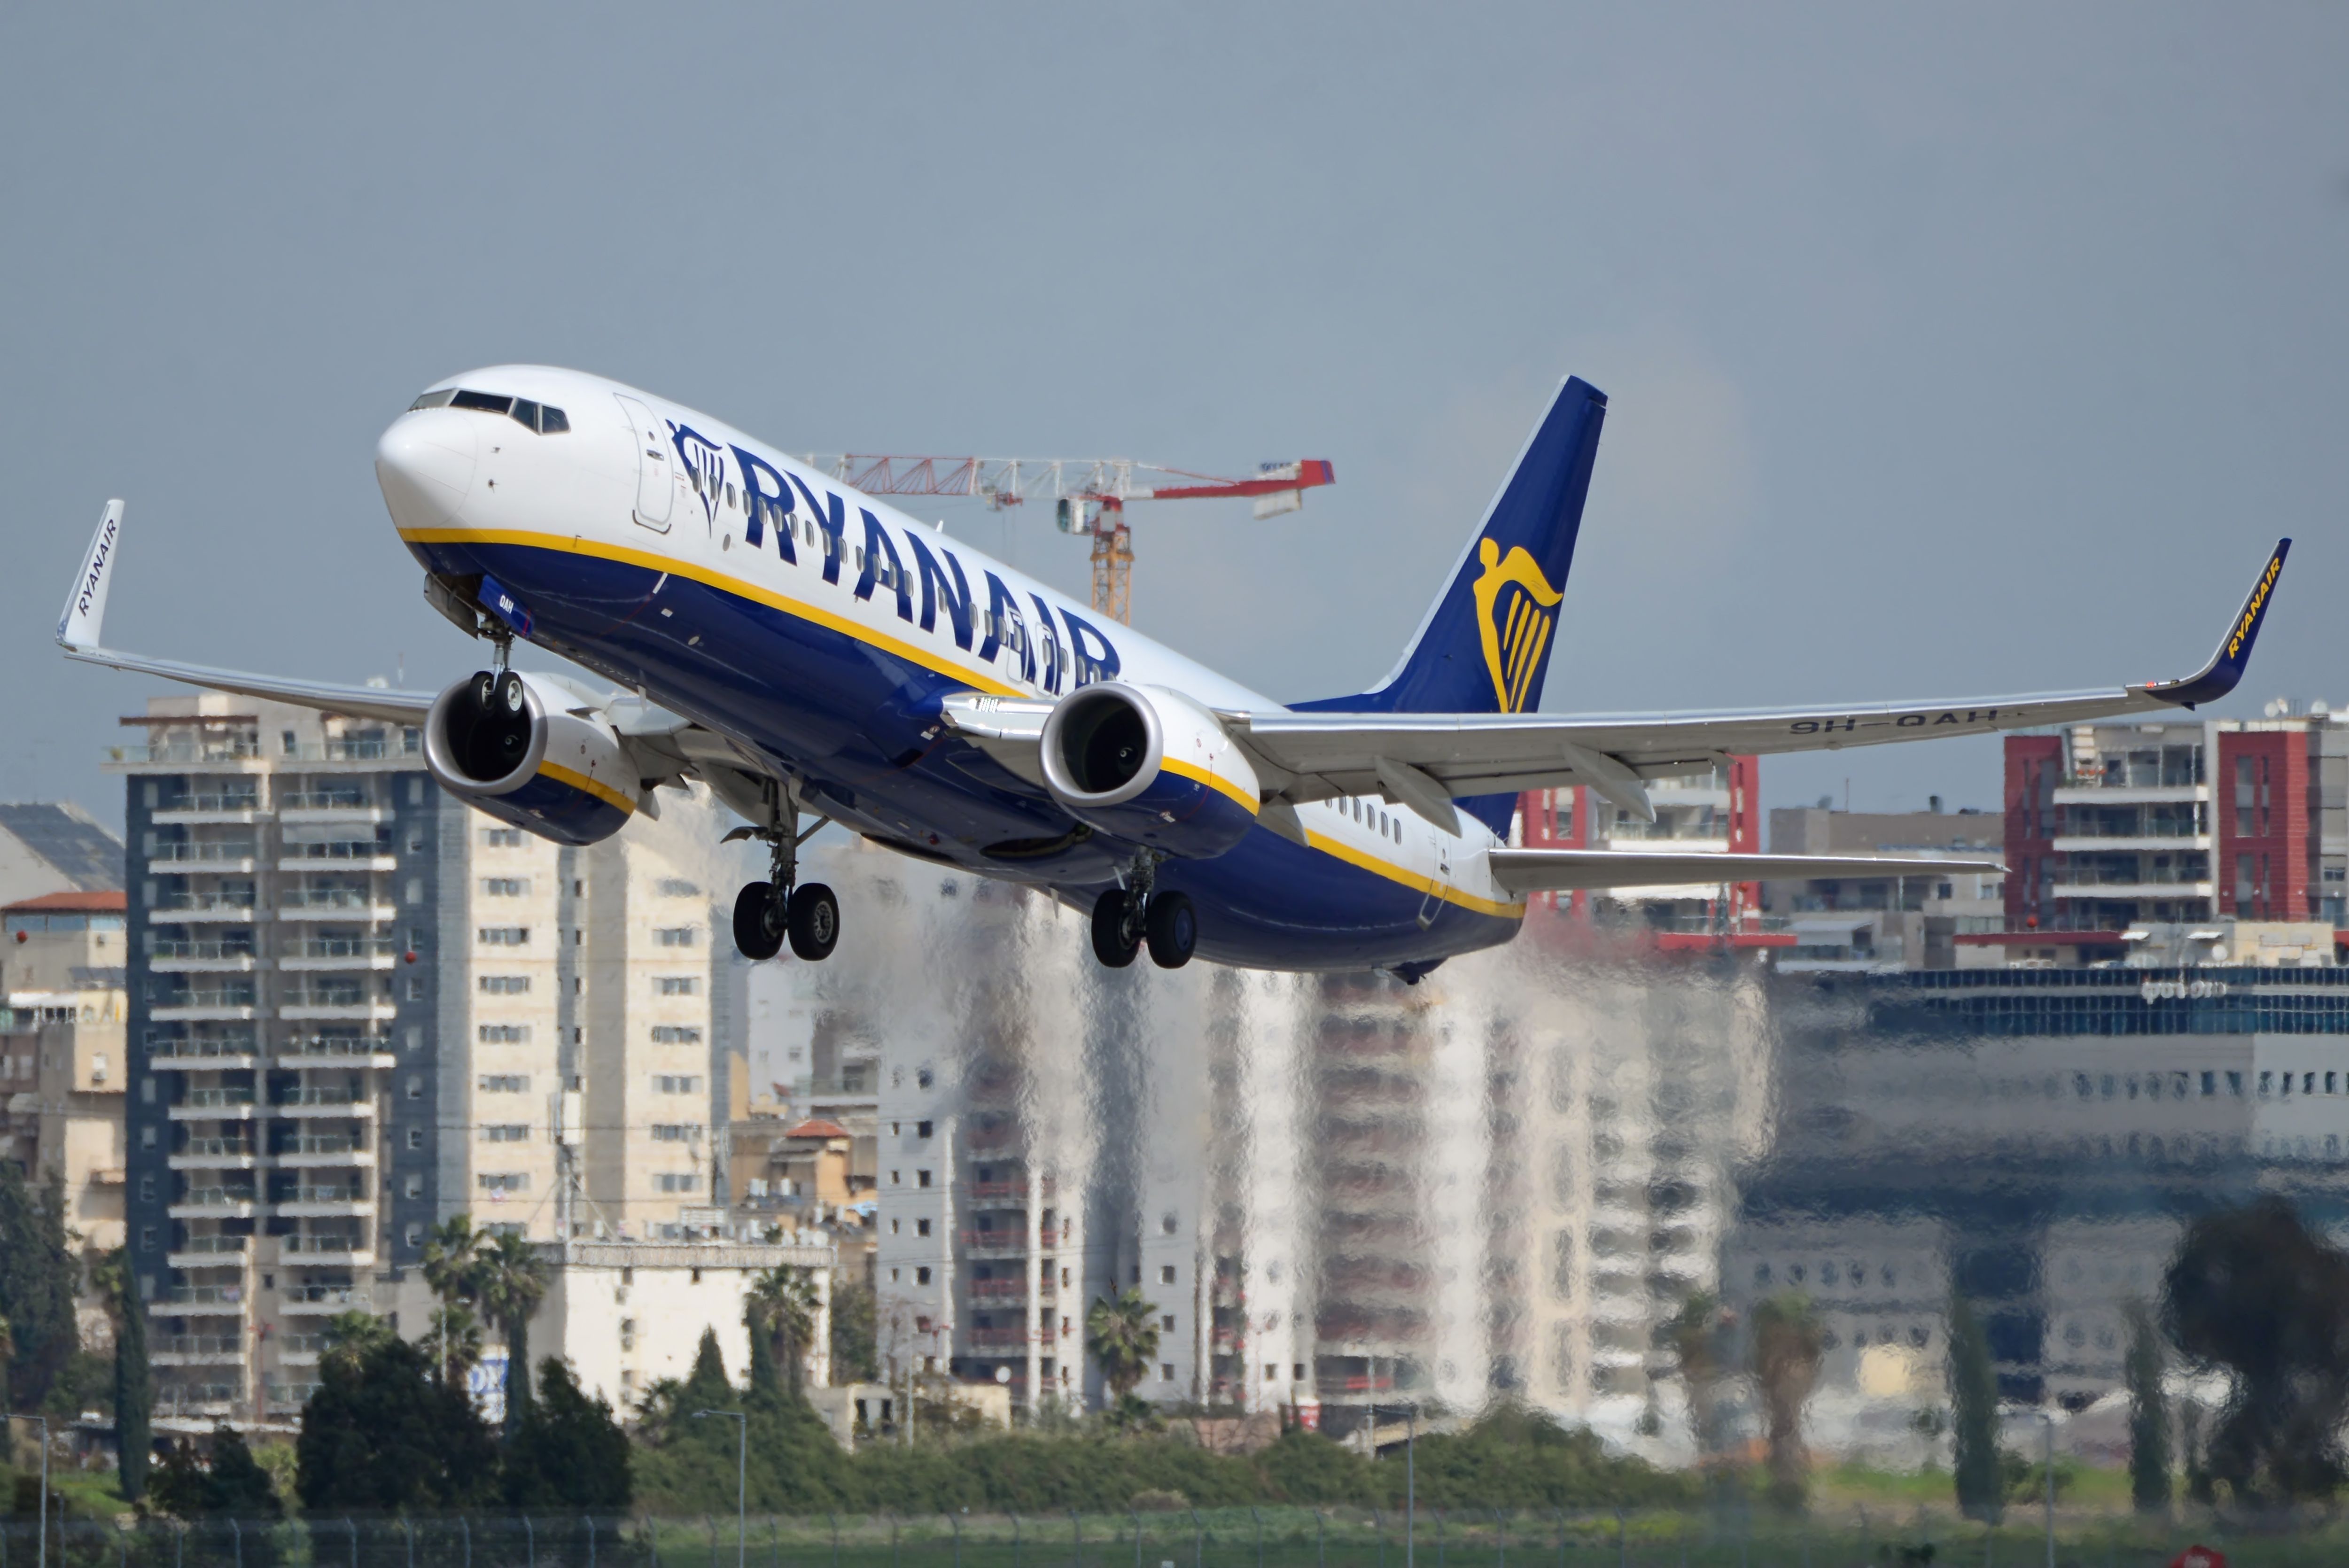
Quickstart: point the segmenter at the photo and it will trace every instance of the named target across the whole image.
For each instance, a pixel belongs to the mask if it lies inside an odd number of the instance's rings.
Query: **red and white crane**
[[[1130,585],[1133,557],[1125,508],[1128,500],[1252,498],[1259,520],[1301,509],[1305,490],[1334,483],[1334,467],[1324,459],[1261,465],[1256,476],[1239,479],[1190,472],[1124,459],[1061,459],[863,454],[810,454],[808,462],[867,494],[960,496],[980,500],[990,511],[1024,505],[1030,500],[1053,500],[1061,531],[1092,537],[1092,608],[1130,624]]]

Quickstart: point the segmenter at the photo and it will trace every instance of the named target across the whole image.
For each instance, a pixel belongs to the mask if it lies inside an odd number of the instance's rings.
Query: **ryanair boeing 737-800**
[[[2189,707],[2223,696],[2240,680],[2290,542],[2279,543],[2208,665],[2191,677],[2078,694],[1700,715],[1557,717],[1537,707],[1608,403],[1601,392],[1568,378],[1543,415],[1392,674],[1370,691],[1283,707],[719,421],[629,387],[565,369],[514,365],[467,373],[425,390],[380,438],[376,471],[394,525],[422,569],[427,601],[495,651],[490,667],[439,694],[338,686],[220,670],[116,652],[99,642],[108,588],[119,562],[124,504],[109,502],[57,634],[78,660],[420,728],[426,765],[441,785],[489,815],[563,844],[589,844],[657,810],[657,789],[700,779],[771,848],[771,875],[740,891],[734,937],[747,957],[828,955],[842,929],[833,892],[796,879],[798,847],[829,821],[906,854],[1040,888],[1085,913],[1102,964],[1217,962],[1286,971],[1379,968],[1413,981],[1448,957],[1508,941],[1535,891],[1998,868],[1892,859],[1522,849],[1506,842],[1516,791],[1572,783],[1651,821],[1646,783],[1744,753],[1776,753],[1997,731]],[[508,667],[516,639],[564,655],[617,688]]]

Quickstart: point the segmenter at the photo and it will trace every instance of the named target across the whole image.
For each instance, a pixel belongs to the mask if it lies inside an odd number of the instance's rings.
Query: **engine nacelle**
[[[1177,692],[1112,682],[1083,686],[1058,702],[1041,732],[1040,762],[1048,787],[1061,808],[1094,830],[1185,858],[1213,858],[1233,849],[1256,823],[1260,796],[1256,772],[1211,710]]]
[[[546,677],[511,671],[502,676],[484,670],[450,687],[433,703],[423,732],[428,769],[444,788],[492,817],[556,842],[577,846],[598,842],[617,831],[635,811],[638,782],[621,738],[601,717],[581,711],[580,698]]]

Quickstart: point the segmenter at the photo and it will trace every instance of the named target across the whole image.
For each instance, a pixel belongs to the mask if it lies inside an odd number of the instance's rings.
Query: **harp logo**
[[[1547,650],[1563,591],[1552,589],[1536,562],[1523,547],[1512,547],[1505,558],[1495,542],[1486,537],[1477,545],[1483,573],[1473,586],[1482,647],[1500,712],[1521,712]]]

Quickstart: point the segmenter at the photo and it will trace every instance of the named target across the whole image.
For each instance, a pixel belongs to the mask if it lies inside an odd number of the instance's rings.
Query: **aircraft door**
[[[657,422],[646,405],[629,397],[615,394],[635,435],[640,480],[634,514],[636,522],[657,531],[667,532],[674,502],[673,466]]]

